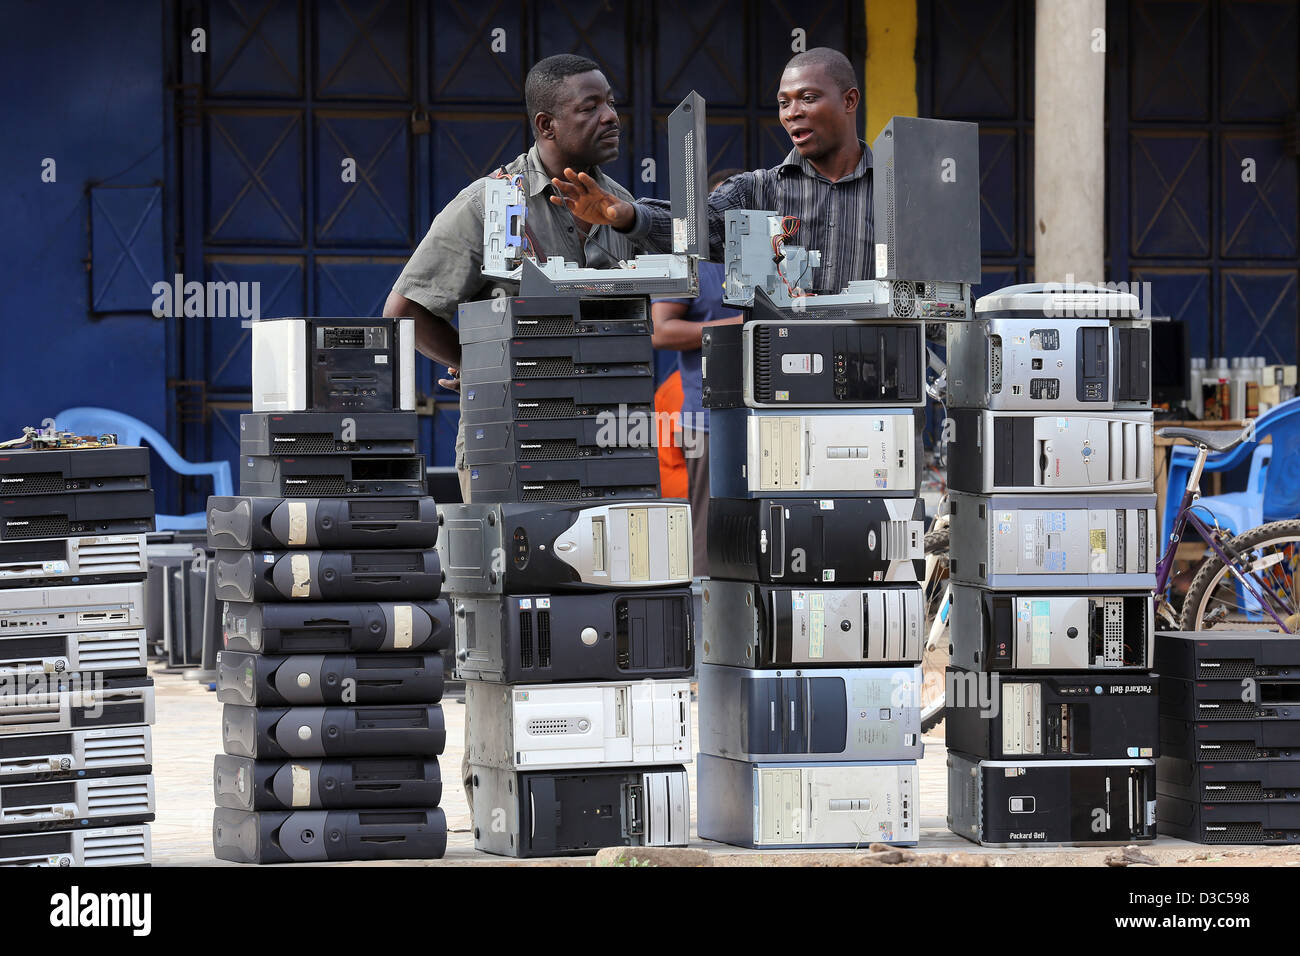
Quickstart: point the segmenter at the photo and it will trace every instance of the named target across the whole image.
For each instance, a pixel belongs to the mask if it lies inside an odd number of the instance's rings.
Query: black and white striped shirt
[[[802,284],[806,291],[823,294],[839,293],[850,281],[875,277],[873,248],[872,153],[862,141],[862,155],[853,173],[834,183],[819,173],[794,148],[781,163],[770,169],[741,173],[721,183],[709,196],[710,260],[724,263],[725,220],[728,209],[770,210],[801,219],[801,228],[793,243],[821,252],[821,266]],[[631,240],[666,251],[671,249],[671,215],[668,201],[644,199],[636,201],[636,222],[626,234]]]

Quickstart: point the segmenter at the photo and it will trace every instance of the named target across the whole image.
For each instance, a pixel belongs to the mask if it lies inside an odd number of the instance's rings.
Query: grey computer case
[[[951,517],[951,574],[955,582],[995,588],[1048,589],[1153,589],[1158,558],[1153,495],[972,495],[953,492],[948,500]]]
[[[698,672],[700,752],[743,761],[794,762],[816,760],[909,760],[921,757],[920,718],[921,671],[919,667],[882,667],[803,671],[796,669],[748,669],[702,663]]]

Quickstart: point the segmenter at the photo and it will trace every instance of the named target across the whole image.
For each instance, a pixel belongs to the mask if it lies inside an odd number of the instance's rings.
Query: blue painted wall
[[[89,184],[142,185],[162,182],[165,170],[163,4],[157,0],[69,0],[58,3],[6,3],[0,42],[0,306],[3,337],[0,346],[0,432],[8,437],[69,405],[102,405],[125,411],[166,432],[166,323],[145,312],[92,317],[86,260],[89,255]],[[41,182],[42,159],[55,159],[57,182]],[[163,250],[159,247],[152,257],[163,270]]]

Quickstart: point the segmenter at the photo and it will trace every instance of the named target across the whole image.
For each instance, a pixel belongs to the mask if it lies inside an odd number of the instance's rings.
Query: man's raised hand
[[[551,182],[559,194],[549,197],[552,203],[568,208],[575,217],[593,225],[609,225],[622,230],[628,229],[635,223],[635,210],[633,205],[600,188],[588,173],[578,173],[568,167],[564,171],[564,179],[553,178]]]

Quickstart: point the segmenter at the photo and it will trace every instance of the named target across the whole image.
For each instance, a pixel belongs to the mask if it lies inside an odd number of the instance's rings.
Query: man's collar
[[[815,169],[809,161],[798,152],[797,148],[792,148],[783,161],[779,164],[779,168],[797,170],[812,178],[826,178]],[[837,181],[841,182],[854,180],[864,175],[872,168],[873,160],[871,150],[864,141],[858,140],[863,152],[853,172]]]
[[[535,142],[529,149],[526,155],[526,196],[530,198],[543,193],[549,189],[554,189],[549,176],[542,161]],[[591,170],[590,175],[602,188],[609,188],[605,185],[604,176],[598,166]]]

